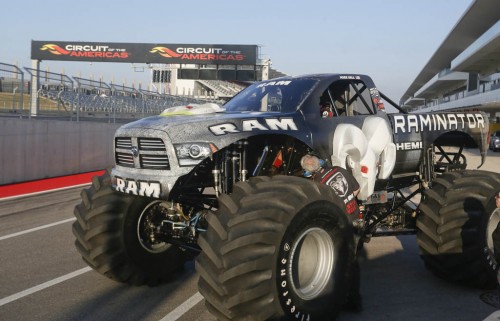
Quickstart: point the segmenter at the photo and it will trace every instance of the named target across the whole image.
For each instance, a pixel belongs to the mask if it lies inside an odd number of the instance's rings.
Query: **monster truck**
[[[414,234],[426,267],[438,276],[461,284],[485,287],[495,283],[494,268],[487,256],[493,249],[491,235],[500,219],[494,214],[494,194],[500,187],[500,174],[468,168],[464,148],[478,148],[484,163],[487,148],[488,120],[481,112],[407,114],[378,90],[369,76],[353,74],[320,74],[275,79],[250,85],[222,107],[212,104],[183,106],[167,109],[161,114],[124,125],[114,134],[115,166],[103,176],[94,178],[92,186],[82,192],[82,201],[75,209],[76,220],[73,226],[76,247],[89,266],[111,279],[135,285],[153,285],[173,278],[186,261],[196,257],[196,269],[199,274],[199,290],[205,298],[208,310],[221,320],[262,320],[286,317],[302,320],[323,320],[338,313],[345,299],[353,262],[361,244],[376,236]],[[361,187],[357,199],[362,214],[353,217],[347,213],[345,204],[337,194],[346,191],[342,184],[336,190],[303,177],[300,159],[305,154],[316,155],[331,165],[338,165],[350,170]],[[392,104],[400,113],[387,114],[383,102]],[[320,109],[320,103],[329,106],[329,110]]]

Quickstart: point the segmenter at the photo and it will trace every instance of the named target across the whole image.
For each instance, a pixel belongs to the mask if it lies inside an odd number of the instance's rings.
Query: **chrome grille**
[[[166,151],[165,145],[161,139],[159,138],[138,138],[139,148],[140,150],[151,151]]]
[[[130,153],[116,152],[116,163],[119,165],[127,167],[135,167],[134,163],[134,159],[132,154]]]
[[[147,169],[166,170],[170,170],[170,164],[168,155],[166,153],[167,150],[165,144],[161,138],[139,137],[141,138],[129,137],[115,137],[115,160],[117,165],[127,167]]]
[[[132,146],[132,142],[130,137],[117,137],[115,140],[115,148],[121,148],[130,149]]]

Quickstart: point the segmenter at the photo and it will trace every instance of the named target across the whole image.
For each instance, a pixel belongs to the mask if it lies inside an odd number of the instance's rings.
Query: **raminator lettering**
[[[421,114],[399,115],[394,115],[394,127],[395,133],[403,133],[428,131],[447,130],[460,130],[468,128],[485,128],[485,121],[483,115],[478,113],[460,113],[456,114],[452,113],[445,113],[441,114]]]

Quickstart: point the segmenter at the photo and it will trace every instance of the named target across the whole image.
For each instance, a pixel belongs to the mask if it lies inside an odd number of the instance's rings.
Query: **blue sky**
[[[353,1],[323,0],[293,1],[289,0],[217,1],[154,1],[146,0],[129,2],[112,0],[102,1],[88,0],[83,2],[51,0],[28,0],[24,1],[6,1],[2,4],[0,24],[0,62],[31,68],[30,52],[31,40],[150,43],[255,44],[261,46],[261,58],[271,58],[275,69],[291,75],[322,72],[360,73],[370,75],[379,89],[397,102],[472,2],[472,0],[359,0]],[[86,78],[102,76],[104,81],[131,84],[142,84],[144,88],[149,82],[149,72],[134,72],[131,63],[84,63],[45,61],[41,65],[42,69]]]

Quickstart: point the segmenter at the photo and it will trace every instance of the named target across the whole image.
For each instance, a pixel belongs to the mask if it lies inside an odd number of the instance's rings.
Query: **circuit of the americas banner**
[[[255,65],[257,58],[257,45],[245,45],[181,44],[164,44],[130,43],[84,42],[40,41],[32,41],[31,55],[31,59],[38,60],[79,61],[104,62],[148,63],[181,64],[214,64],[221,65],[225,64],[238,65]]]

